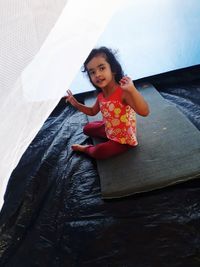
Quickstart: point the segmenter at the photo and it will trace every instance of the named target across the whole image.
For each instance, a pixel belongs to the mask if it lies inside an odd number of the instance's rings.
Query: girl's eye
[[[102,72],[105,68],[106,67],[100,67],[100,69]]]
[[[94,71],[90,71],[89,74],[90,75],[94,75],[96,73]]]

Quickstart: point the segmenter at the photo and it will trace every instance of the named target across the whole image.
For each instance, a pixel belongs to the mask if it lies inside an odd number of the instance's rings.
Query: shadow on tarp
[[[95,161],[82,154],[72,152],[71,147],[72,143],[90,144],[91,140],[82,133],[82,126],[87,123],[87,117],[69,105],[65,105],[63,98],[45,123],[23,156],[10,178],[5,196],[5,200],[0,217],[0,266],[10,267],[47,266],[79,267],[86,266],[140,267],[159,266],[199,267],[200,263],[200,181],[196,180],[157,191],[112,201],[102,201],[99,180]],[[196,108],[189,115],[198,113],[199,105],[196,101],[200,94],[199,89],[200,83],[191,83],[191,85],[166,88],[163,95],[178,98],[181,106],[192,102]],[[196,125],[200,130],[200,121],[195,117]],[[174,90],[179,93],[174,94]]]

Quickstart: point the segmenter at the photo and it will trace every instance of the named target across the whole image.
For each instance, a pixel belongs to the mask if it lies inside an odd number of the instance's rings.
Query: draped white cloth
[[[8,0],[0,0],[0,88],[1,92],[0,99],[0,198],[0,208],[3,203],[3,197],[9,177],[12,171],[16,166],[22,155],[62,96],[70,85],[74,77],[88,54],[93,47],[112,15],[122,2],[121,0],[103,0],[99,1],[89,0]]]

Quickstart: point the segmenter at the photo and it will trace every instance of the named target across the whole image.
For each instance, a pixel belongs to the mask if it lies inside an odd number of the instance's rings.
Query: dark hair
[[[104,55],[106,60],[110,65],[112,73],[115,73],[115,81],[118,83],[124,75],[124,73],[121,66],[116,57],[116,52],[115,52],[110,49],[106,47],[100,47],[98,48],[94,48],[90,53],[84,63],[82,72],[87,72],[88,78],[89,76],[90,81],[96,89],[100,89],[96,86],[95,86],[91,80],[90,76],[87,69],[87,65],[92,59],[93,58],[98,55]]]

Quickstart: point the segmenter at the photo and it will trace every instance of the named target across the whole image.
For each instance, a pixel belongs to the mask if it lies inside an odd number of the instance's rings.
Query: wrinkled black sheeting
[[[86,144],[92,142],[82,134],[82,127],[87,121],[86,116],[75,110],[70,105],[66,106],[62,100],[59,105],[46,122],[22,158],[16,169],[12,173],[5,196],[5,203],[1,212],[0,223],[0,266],[12,267],[45,266],[81,267],[90,266],[136,267],[163,266],[197,267],[200,263],[200,181],[196,180],[161,190],[113,201],[105,201],[101,199],[99,179],[95,162],[85,155],[72,152],[70,147],[72,143]]]
[[[177,108],[181,110],[182,114],[183,112],[187,118],[200,130],[200,80],[189,82],[184,84],[179,82],[179,83],[171,85],[163,85],[158,87],[158,89],[164,98],[173,103],[177,106]]]

